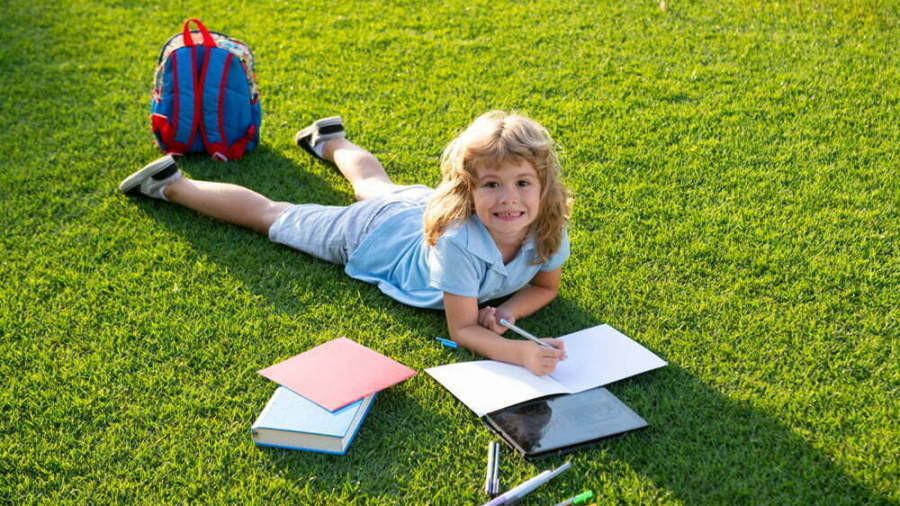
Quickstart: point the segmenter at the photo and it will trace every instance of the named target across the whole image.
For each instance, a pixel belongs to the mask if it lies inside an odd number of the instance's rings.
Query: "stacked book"
[[[342,455],[347,451],[373,403],[378,392],[415,375],[416,371],[347,338],[339,338],[321,345],[260,371],[261,375],[280,384],[251,428],[251,434],[255,443],[261,446],[269,446]]]

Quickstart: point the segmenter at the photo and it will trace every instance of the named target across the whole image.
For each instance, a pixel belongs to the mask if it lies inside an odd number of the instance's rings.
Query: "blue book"
[[[343,455],[347,450],[368,412],[377,394],[369,395],[354,403],[333,412],[327,410],[284,387],[279,386],[251,428],[251,434],[254,442],[258,445]]]

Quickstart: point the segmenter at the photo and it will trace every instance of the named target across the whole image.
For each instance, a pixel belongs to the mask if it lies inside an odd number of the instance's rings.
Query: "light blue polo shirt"
[[[524,287],[540,271],[552,271],[560,267],[569,256],[569,237],[564,233],[559,251],[542,264],[531,264],[536,254],[534,241],[529,238],[512,261],[504,265],[501,253],[483,223],[474,214],[458,228],[449,228],[439,239],[434,248],[428,248],[424,241],[423,222],[425,202],[402,211],[382,223],[351,253],[344,271],[351,277],[377,285],[387,295],[407,305],[435,309],[443,309],[443,291],[466,297],[476,297],[479,303],[509,295]]]

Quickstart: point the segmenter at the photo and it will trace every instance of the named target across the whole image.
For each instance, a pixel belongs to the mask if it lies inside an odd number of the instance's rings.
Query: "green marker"
[[[576,496],[559,503],[554,506],[570,506],[582,503],[593,497],[593,492],[589,490]]]

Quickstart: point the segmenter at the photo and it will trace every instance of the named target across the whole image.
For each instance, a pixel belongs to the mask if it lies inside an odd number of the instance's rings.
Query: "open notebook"
[[[603,386],[668,364],[653,353],[609,325],[601,325],[560,337],[565,343],[567,359],[559,363],[555,372],[548,376],[538,377],[523,367],[489,360],[450,364],[425,370],[480,417],[488,413],[533,399],[555,394],[571,394]]]

